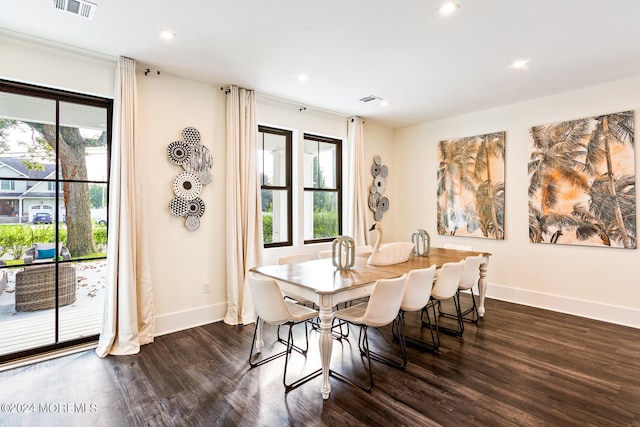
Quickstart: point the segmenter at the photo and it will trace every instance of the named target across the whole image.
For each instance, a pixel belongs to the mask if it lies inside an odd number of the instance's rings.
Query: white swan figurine
[[[383,229],[379,223],[374,223],[369,231],[376,229],[378,232],[378,236],[371,255],[368,259],[367,263],[371,265],[390,265],[404,262],[408,260],[410,254],[414,247],[413,242],[394,242],[385,244],[381,244],[383,236]]]

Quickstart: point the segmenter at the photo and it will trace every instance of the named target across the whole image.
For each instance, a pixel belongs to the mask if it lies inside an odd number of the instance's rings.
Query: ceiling
[[[127,55],[143,66],[216,85],[232,84],[256,90],[259,94],[289,100],[304,106],[369,118],[394,128],[495,107],[640,75],[640,0],[457,0],[461,7],[451,16],[442,16],[437,10],[441,0],[227,0],[94,0],[98,5],[93,21],[54,8],[53,0],[3,0],[0,27],[4,34],[52,41],[114,57]],[[390,102],[385,108],[377,101],[365,103],[359,100],[372,94]],[[510,65],[519,58],[531,61],[527,69],[515,69]],[[159,38],[161,28],[177,33],[170,42]],[[311,76],[305,83],[298,80],[300,73]]]

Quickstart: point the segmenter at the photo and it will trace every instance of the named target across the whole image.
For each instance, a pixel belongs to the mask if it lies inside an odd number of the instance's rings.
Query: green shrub
[[[262,212],[263,232],[263,243],[271,243],[273,240],[273,219],[272,212]]]
[[[27,249],[31,247],[33,243],[32,236],[32,232],[30,226],[26,225],[2,225],[2,233],[0,233],[0,246],[2,246],[2,253],[8,253],[15,259],[21,259],[24,255]]]
[[[314,227],[314,238],[336,237],[338,234],[338,223],[337,212],[333,211],[319,210],[315,210],[313,215]]]
[[[95,225],[93,229],[94,239],[95,244],[98,245],[106,245],[107,241],[107,227],[104,225]]]

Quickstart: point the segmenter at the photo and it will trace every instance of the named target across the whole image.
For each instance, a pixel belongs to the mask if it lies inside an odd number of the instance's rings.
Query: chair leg
[[[478,323],[480,317],[478,311],[474,293],[472,288],[470,288],[470,292],[472,301],[472,307],[466,310],[461,314],[464,321],[468,321],[474,323]],[[464,317],[469,314],[472,313],[472,317]]]
[[[287,347],[285,351],[286,354],[285,359],[285,363],[283,375],[283,384],[285,388],[285,394],[292,390],[298,387],[323,373],[321,368],[303,377],[289,384],[287,382],[287,374],[288,362],[292,352],[294,348],[293,339],[293,334],[292,329],[295,324],[289,324],[288,338],[286,344]],[[307,323],[305,320],[305,332],[307,344],[307,350],[308,348],[308,338]]]
[[[400,345],[401,357],[401,361],[398,361],[374,351],[369,349],[370,358],[377,361],[385,364],[389,366],[401,369],[405,369],[407,365],[406,344],[405,340],[403,312],[400,312],[392,324],[392,331],[396,330]],[[361,354],[364,355],[364,349],[360,347]]]
[[[470,288],[471,297],[472,301],[472,306],[461,313],[464,322],[465,321],[474,323],[478,323],[480,318],[478,313],[477,306],[475,299],[475,294],[474,296],[473,288]],[[440,315],[451,318],[457,318],[457,313],[455,314],[443,312],[440,312]],[[458,303],[460,303],[460,291],[457,292]],[[473,314],[470,317],[466,317],[469,313]]]
[[[452,297],[456,312],[455,314],[449,314],[442,311],[441,307],[441,303],[439,300],[437,301],[438,309],[438,316],[448,317],[455,318],[458,324],[457,329],[450,328],[441,326],[437,326],[439,330],[447,334],[457,336],[461,336],[464,330],[464,326],[461,319],[461,315],[459,297],[459,291]]]
[[[292,349],[303,355],[307,355],[306,354],[308,350],[308,332],[307,321],[305,321],[305,333],[306,347],[303,349],[298,346],[297,346],[292,342]],[[279,325],[277,331],[277,341],[286,346],[288,345],[288,339],[286,342],[280,335],[280,326],[282,325]]]
[[[251,347],[249,361],[250,367],[253,368],[260,366],[275,359],[283,356],[287,354],[286,350],[282,352],[274,354],[264,359],[260,360],[256,362],[253,362],[254,353],[253,353],[255,345],[256,338],[258,325],[258,319],[256,319],[256,325],[254,330],[254,334]]]
[[[364,325],[360,325],[360,332],[358,340],[358,345],[362,355],[368,364],[369,380],[369,384],[366,384],[355,379],[346,376],[333,370],[330,370],[330,375],[349,384],[356,386],[367,392],[371,391],[374,385],[370,353],[367,332],[367,327]]]
[[[420,315],[422,327],[425,327],[429,329],[431,337],[431,344],[419,339],[405,335],[406,342],[424,349],[433,351],[437,350],[440,344],[439,328],[438,321],[438,316],[435,308],[437,301],[430,301],[422,310]],[[433,313],[434,319],[432,323],[429,312],[429,308]]]
[[[464,324],[461,310],[460,297],[459,293],[457,293],[455,298],[454,299],[454,304],[456,309],[458,325],[459,331],[461,335],[464,331]]]

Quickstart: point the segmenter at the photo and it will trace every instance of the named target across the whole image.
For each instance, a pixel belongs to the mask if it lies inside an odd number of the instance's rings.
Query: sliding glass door
[[[112,112],[112,100],[0,80],[0,363],[20,357],[97,339],[100,332],[106,277],[107,217],[109,170],[109,152]]]

